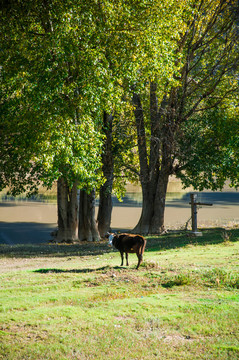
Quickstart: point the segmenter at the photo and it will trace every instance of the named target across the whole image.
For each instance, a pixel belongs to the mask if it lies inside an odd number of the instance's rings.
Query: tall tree
[[[3,94],[1,102],[3,106],[2,131],[4,139],[1,148],[1,187],[10,186],[10,191],[16,193],[25,190],[36,191],[40,181],[50,187],[54,181],[58,180],[59,196],[61,207],[58,212],[61,217],[68,216],[68,211],[60,211],[69,207],[65,190],[70,195],[77,181],[80,187],[88,189],[93,188],[100,179],[99,168],[100,137],[98,132],[103,110],[109,114],[121,111],[125,104],[124,96],[134,84],[139,74],[142,84],[152,72],[160,69],[164,64],[164,80],[172,74],[174,52],[171,42],[167,40],[169,32],[175,32],[174,41],[178,36],[177,25],[182,20],[177,16],[182,7],[183,0],[179,6],[175,0],[156,1],[152,3],[142,0],[136,2],[114,1],[97,1],[81,2],[74,0],[31,1],[4,1],[2,8],[2,31],[1,40],[3,45],[1,54],[2,76],[1,90]],[[59,220],[59,226],[72,223],[69,219]],[[68,231],[61,229],[60,233],[75,233],[76,229]],[[161,54],[166,54],[167,60]]]
[[[105,180],[106,179],[99,192],[99,208],[97,220],[99,231],[102,237],[110,230],[112,209],[112,192],[120,201],[126,190],[126,183],[129,181],[134,182],[138,181],[137,173],[138,163],[135,138],[136,140],[136,133],[133,124],[131,106],[120,113],[115,115],[104,113],[104,137],[102,153],[102,169]]]
[[[192,0],[167,0],[127,2],[118,0],[80,2],[76,0],[60,0],[17,1],[3,2],[2,23],[2,84],[3,125],[1,129],[4,140],[1,147],[1,187],[9,185],[14,193],[27,189],[35,191],[40,180],[47,186],[58,180],[62,208],[73,209],[69,202],[77,184],[89,192],[101,182],[100,165],[102,114],[120,114],[125,107],[127,98],[132,90],[139,153],[140,177],[143,193],[143,206],[141,219],[135,230],[145,233],[163,231],[165,198],[169,174],[175,173],[184,177],[187,161],[181,145],[190,125],[190,120],[200,118],[195,116],[234,97],[234,91],[238,88],[235,76],[238,64],[238,33],[236,24],[237,2],[233,0],[203,0],[199,2]],[[100,233],[109,226],[111,207],[109,196],[106,202],[108,209],[107,221],[103,224],[101,211],[99,215]],[[107,187],[110,193],[112,185],[112,172],[103,167]],[[110,152],[106,141],[102,160],[106,159]],[[57,213],[71,218],[70,210]],[[110,130],[103,124],[104,131],[110,140]],[[66,219],[58,224],[74,224]],[[72,235],[77,232],[75,228],[67,232]],[[68,197],[63,194],[67,188]],[[123,158],[122,151],[119,158]]]
[[[74,238],[77,232],[75,217],[72,212],[75,208],[76,184],[77,180],[83,186],[94,186],[100,177],[98,155],[100,151],[100,136],[97,130],[97,111],[99,111],[99,96],[95,90],[100,79],[95,77],[91,78],[91,88],[88,84],[93,72],[92,63],[98,62],[98,55],[94,49],[97,43],[88,38],[92,30],[90,22],[91,14],[91,6],[79,5],[71,0],[64,3],[60,1],[29,1],[26,5],[25,1],[13,2],[9,1],[2,8],[2,24],[3,28],[2,37],[3,50],[1,54],[2,72],[2,80],[1,84],[2,96],[1,100],[3,111],[1,132],[4,141],[1,145],[1,188],[8,186],[13,195],[26,190],[30,193],[36,190],[40,182],[49,187],[58,179],[58,222],[59,228],[58,239]],[[81,19],[82,29],[80,35],[77,26],[81,13],[86,17]],[[86,53],[90,41],[92,47]],[[93,122],[92,111],[95,118]]]
[[[111,219],[112,209],[112,191],[113,185],[114,163],[114,158],[112,146],[113,146],[113,115],[108,113],[104,112],[103,119],[103,131],[105,135],[103,148],[102,155],[102,169],[104,178],[106,179],[103,185],[101,186],[99,196],[99,206],[97,219],[99,232],[102,237],[110,230]]]
[[[233,107],[238,106],[238,65],[239,61],[238,42],[238,30],[236,21],[238,12],[238,5],[236,1],[224,0],[201,0],[200,2],[192,1],[186,9],[186,31],[182,31],[175,53],[177,55],[181,54],[181,59],[177,58],[175,65],[179,64],[179,72],[172,77],[179,82],[171,87],[169,82],[162,85],[159,75],[150,82],[148,93],[150,98],[148,110],[144,111],[147,105],[140,93],[135,91],[133,97],[134,111],[138,137],[138,145],[140,165],[140,181],[142,186],[143,198],[142,214],[134,231],[146,234],[151,233],[161,233],[165,230],[164,223],[164,214],[166,193],[169,176],[173,174],[180,176],[187,184],[191,183],[196,188],[203,188],[205,184],[205,176],[200,176],[202,169],[193,165],[192,156],[188,154],[189,148],[183,145],[189,141],[185,129],[190,124],[197,124],[197,113],[202,118],[205,112],[222,104]],[[212,189],[221,188],[226,179],[231,177],[230,165],[233,161],[233,154],[230,161],[225,161],[229,153],[224,145],[224,150],[221,154],[225,160],[218,168],[224,169],[219,182],[213,182]],[[211,156],[207,159],[209,164],[214,165],[215,156]],[[209,175],[209,166],[204,174]],[[195,175],[191,171],[196,168]],[[214,176],[211,170],[211,178]],[[190,173],[191,177],[186,176]]]
[[[105,141],[102,159],[103,167],[103,172],[106,180],[100,191],[100,200],[98,218],[99,230],[102,236],[109,230],[111,217],[112,205],[111,196],[112,186],[120,198],[124,191],[125,179],[135,180],[136,171],[135,162],[136,153],[130,153],[130,149],[135,149],[136,144],[132,134],[127,133],[126,127],[131,128],[130,122],[125,116],[125,106],[132,89],[136,87],[140,89],[144,88],[149,78],[154,78],[155,74],[160,74],[163,83],[170,77],[170,84],[175,83],[172,75],[178,66],[173,61],[177,56],[173,50],[176,45],[179,34],[179,28],[182,32],[184,28],[184,21],[180,18],[186,2],[168,1],[157,1],[149,3],[148,1],[139,1],[135,3],[131,3],[126,13],[120,9],[120,2],[116,2],[117,13],[114,32],[110,31],[111,36],[105,41],[106,53],[106,58],[109,63],[109,68],[115,76],[119,85],[123,91],[121,94],[122,102],[121,106],[113,107],[114,111],[114,123],[112,128],[112,107],[105,113],[103,131],[105,135]],[[122,121],[122,117],[125,124],[122,127]],[[122,7],[126,10],[125,3]]]

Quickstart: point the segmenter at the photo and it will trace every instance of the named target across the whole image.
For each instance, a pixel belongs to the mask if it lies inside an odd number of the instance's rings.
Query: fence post
[[[195,236],[202,236],[202,233],[200,232],[198,232],[197,225],[197,194],[193,193],[190,194],[191,202],[191,209],[192,227],[192,234]]]

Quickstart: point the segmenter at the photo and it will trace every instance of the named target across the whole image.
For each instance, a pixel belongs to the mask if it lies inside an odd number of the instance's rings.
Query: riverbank
[[[57,226],[57,204],[36,202],[8,202],[0,202],[0,244],[7,244],[11,245],[29,243],[43,243],[47,242],[51,239],[50,234]],[[216,227],[231,228],[239,226],[239,207],[237,201],[233,202],[228,201],[223,201],[216,203],[211,207],[203,207],[198,210],[198,228],[204,229],[205,228]],[[167,229],[172,230],[184,229],[186,222],[191,218],[191,209],[189,203],[189,199],[184,199],[167,201],[165,212],[165,225]],[[131,204],[130,206],[119,204],[113,207],[111,226],[113,230],[125,231],[132,230],[137,223],[141,213],[141,209],[140,205],[135,206]],[[96,207],[96,215],[98,209]]]

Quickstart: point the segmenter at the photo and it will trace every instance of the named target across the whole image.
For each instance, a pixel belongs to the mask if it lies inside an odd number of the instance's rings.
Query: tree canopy
[[[160,232],[163,228],[163,216],[168,179],[173,173],[182,178],[185,185],[191,184],[196,188],[221,189],[226,179],[230,179],[233,186],[238,186],[238,59],[238,2],[234,0],[183,0],[179,2],[175,0],[119,0],[113,1],[44,0],[14,1],[2,1],[1,14],[1,99],[0,190],[7,186],[14,195],[25,190],[35,192],[40,182],[49,187],[62,176],[71,188],[76,180],[80,187],[91,189],[104,183],[104,171],[102,151],[106,153],[107,124],[103,120],[109,116],[113,116],[112,131],[116,129],[110,149],[114,154],[114,171],[134,181],[137,173],[143,189],[143,197],[148,204],[143,211],[145,219],[138,228],[142,232]],[[122,184],[115,175],[116,192],[120,193]],[[129,130],[132,123],[135,130]]]
[[[176,1],[170,0],[152,2],[143,0],[135,2],[115,1],[95,1],[81,2],[72,0],[62,1],[58,0],[50,1],[39,0],[35,1],[3,2],[2,10],[1,61],[2,122],[1,171],[1,188],[8,185],[15,194],[26,188],[31,191],[35,190],[40,180],[49,187],[60,175],[69,176],[70,182],[74,177],[79,177],[82,184],[88,179],[96,179],[100,166],[98,154],[101,146],[100,125],[103,111],[119,112],[126,106],[125,95],[134,86],[142,87],[145,81],[159,73],[164,81],[173,77],[175,52],[174,47],[179,35],[177,29],[183,22],[180,15],[182,11],[184,1],[178,6]]]
[[[238,167],[235,162],[236,148],[238,141],[238,81],[239,77],[238,72],[239,57],[238,46],[238,2],[229,0],[201,1],[190,2],[191,6],[185,7],[186,19],[186,28],[181,32],[175,52],[178,56],[175,61],[179,71],[173,75],[175,82],[171,84],[166,82],[162,87],[161,78],[157,77],[149,83],[144,93],[139,91],[134,93],[133,99],[138,141],[138,151],[140,162],[140,178],[143,194],[143,204],[141,217],[134,232],[149,233],[160,233],[164,231],[164,214],[167,186],[170,175],[180,176],[185,185],[192,185],[197,189],[210,188],[214,190],[222,188],[226,180],[230,179],[233,186],[238,185]],[[234,134],[230,131],[225,134],[225,129],[229,130],[231,121],[233,121]],[[214,130],[211,143],[207,140]],[[220,120],[228,123],[224,129]]]

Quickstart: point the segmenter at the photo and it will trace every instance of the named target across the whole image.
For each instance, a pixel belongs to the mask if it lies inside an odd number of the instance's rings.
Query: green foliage
[[[181,170],[180,176],[186,186],[192,185],[197,190],[210,189],[215,190],[223,188],[226,180],[230,180],[231,186],[238,187],[239,181],[239,170],[237,160],[238,156],[239,132],[239,123],[238,102],[239,98],[238,87],[238,24],[237,19],[238,5],[235,1],[215,2],[215,5],[204,0],[202,8],[198,7],[194,23],[190,30],[195,32],[187,46],[190,64],[186,74],[188,81],[183,91],[186,93],[184,115],[185,113],[185,121],[179,132],[178,166]],[[207,8],[206,12],[201,11]]]
[[[184,124],[183,133],[180,144],[179,157],[179,163],[181,161],[183,170],[179,176],[180,176],[186,186],[193,185],[195,189],[203,190],[204,189],[211,189],[213,190],[222,189],[226,180],[230,180],[231,187],[238,187],[239,183],[238,151],[239,147],[239,117],[238,110],[233,106],[226,108],[214,108],[202,114],[193,117]]]
[[[62,175],[68,179],[69,185],[76,179],[81,181],[83,187],[86,183],[92,186],[100,179],[100,164],[98,160],[101,144],[101,137],[97,130],[98,109],[90,105],[96,100],[92,96],[92,88],[84,90],[84,96],[79,94],[78,87],[84,88],[90,80],[83,71],[88,71],[85,63],[94,61],[96,54],[91,52],[87,53],[89,57],[85,60],[81,53],[72,54],[73,49],[80,49],[80,36],[76,34],[71,34],[66,11],[67,7],[57,3],[48,5],[41,2],[37,3],[31,2],[27,8],[22,1],[3,10],[3,34],[4,46],[2,68],[2,96],[3,111],[1,120],[3,137],[3,142],[1,148],[1,189],[7,185],[14,194],[20,193],[25,189],[31,192],[36,189],[40,181],[45,185],[49,186]],[[93,115],[89,115],[89,106]],[[27,14],[28,22],[24,20]],[[83,84],[79,84],[82,77]],[[84,25],[89,27],[88,23]],[[92,83],[93,87],[97,85]]]
[[[131,97],[133,91],[142,93],[143,106],[148,107],[149,82],[157,81],[157,94],[159,103],[166,99],[169,104],[160,122],[162,141],[171,142],[170,160],[172,164],[172,173],[177,172],[186,185],[191,184],[196,188],[221,188],[226,178],[230,178],[232,186],[238,186],[238,114],[237,110],[238,96],[233,95],[238,88],[237,79],[238,55],[237,28],[234,17],[236,1],[205,0],[199,3],[193,1],[159,0],[155,1],[141,0],[135,2],[119,0],[81,2],[73,0],[46,2],[42,0],[21,1],[4,2],[1,11],[1,109],[0,128],[2,141],[0,145],[0,190],[8,186],[14,195],[26,190],[35,193],[40,182],[49,187],[62,175],[71,183],[77,179],[83,187],[97,187],[103,182],[99,158],[102,150],[101,128],[103,110],[115,116],[113,147],[115,158],[115,179],[114,188],[119,197],[123,194],[126,179],[135,182],[139,175],[135,128],[132,119]],[[150,128],[150,110],[145,119],[148,148],[152,143]],[[223,103],[214,111],[209,110],[219,104]],[[159,150],[159,164],[163,152]],[[219,151],[216,139],[220,139]],[[192,129],[197,126],[196,134]]]
[[[31,192],[36,190],[40,180],[49,187],[61,175],[66,176],[70,183],[76,178],[84,185],[93,186],[100,180],[100,164],[98,160],[101,148],[100,124],[103,110],[116,113],[122,112],[126,105],[124,96],[134,86],[143,87],[147,79],[161,74],[162,84],[172,78],[173,83],[174,62],[170,59],[175,57],[174,49],[179,36],[177,29],[180,25],[183,30],[183,21],[180,16],[183,10],[184,0],[179,4],[174,0],[157,1],[152,4],[144,0],[140,0],[135,3],[122,1],[82,2],[71,0],[63,1],[55,0],[49,3],[40,0],[27,2],[23,1],[4,3],[2,8],[1,63],[1,103],[2,107],[1,128],[3,139],[0,150],[1,160],[1,189],[8,185],[14,195],[26,189]],[[118,162],[122,163],[126,158],[132,159],[127,151]],[[117,147],[122,148],[119,137]]]

